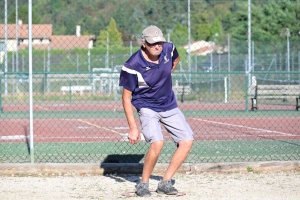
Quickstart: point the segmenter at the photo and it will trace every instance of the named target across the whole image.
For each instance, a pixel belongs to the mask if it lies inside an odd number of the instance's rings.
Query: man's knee
[[[159,155],[162,150],[164,145],[164,141],[162,140],[158,140],[160,141],[156,141],[152,143],[151,142],[150,148],[155,154]]]
[[[192,140],[181,140],[180,142],[179,140],[178,147],[178,148],[182,148],[189,151],[192,147],[194,141]]]

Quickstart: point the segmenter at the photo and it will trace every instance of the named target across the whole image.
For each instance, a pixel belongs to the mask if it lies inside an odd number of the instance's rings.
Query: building
[[[190,48],[191,54],[194,55],[198,55],[205,56],[214,52],[220,54],[224,54],[222,53],[228,52],[228,47],[222,47],[218,45],[214,42],[209,42],[202,40],[200,41],[196,41],[190,44],[190,46],[188,45],[184,45],[183,47],[186,51],[188,54]]]
[[[76,48],[93,48],[95,39],[95,35],[81,35],[81,26],[76,26],[76,35],[52,35],[53,30],[51,24],[32,24],[32,43],[33,49],[42,50],[50,48],[51,49],[68,50]],[[3,51],[5,42],[5,29],[7,28],[7,51],[11,52],[12,51],[16,51],[18,46],[18,50],[22,50],[28,48],[28,24],[23,24],[21,19],[18,24],[8,24],[6,28],[5,24],[0,24],[0,43],[1,51]]]

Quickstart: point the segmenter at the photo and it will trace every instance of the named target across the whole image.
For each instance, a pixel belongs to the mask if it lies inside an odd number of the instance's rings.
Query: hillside
[[[121,33],[124,41],[129,41],[136,37],[140,37],[140,34],[144,27],[151,24],[155,24],[161,27],[164,32],[177,40],[181,40],[186,37],[187,33],[188,20],[188,9],[187,0],[99,0],[41,0],[33,2],[33,23],[40,23],[53,24],[54,34],[74,34],[76,25],[81,25],[83,34],[93,34],[97,36],[100,34],[100,30],[105,30],[111,19],[114,18],[118,29]],[[219,41],[225,41],[227,36],[231,35],[232,39],[236,41],[243,41],[247,40],[247,1],[201,0],[191,0],[190,8],[191,40],[216,40],[215,36],[217,33]],[[300,25],[300,0],[283,0],[279,1],[269,0],[252,0],[252,38],[256,41],[280,41],[286,39],[281,35],[288,27],[291,33],[291,41],[299,41],[299,37],[298,33]],[[18,0],[19,13],[18,17],[26,23],[28,15],[27,10],[28,0]],[[8,19],[9,23],[15,23],[15,1],[8,1]],[[0,1],[0,7],[4,9],[4,1]],[[4,18],[0,18],[0,22],[4,24]]]

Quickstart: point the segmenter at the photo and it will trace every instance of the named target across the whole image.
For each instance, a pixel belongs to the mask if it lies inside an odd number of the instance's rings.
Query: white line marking
[[[41,106],[37,106],[35,107],[40,108],[47,111],[50,110]]]
[[[0,139],[3,140],[18,140],[22,139],[29,138],[29,136],[21,135],[13,135],[11,136],[1,136]]]
[[[79,126],[76,128],[83,129],[89,129],[91,127],[87,126]]]
[[[124,129],[125,130],[130,128],[128,127],[124,127],[120,126],[122,127],[115,127],[115,129],[120,130]]]
[[[110,131],[117,134],[121,134],[120,133],[114,130],[101,126],[95,125],[97,124],[90,123],[90,122],[79,119],[76,120],[92,126],[102,129]]]
[[[271,133],[275,133],[288,136],[299,136],[297,135],[281,132],[275,131],[264,129],[256,128],[242,125],[238,125],[226,123],[213,121],[209,120],[205,120],[200,118],[191,118],[198,121],[202,121],[211,123],[223,125],[227,126],[236,127],[249,129],[257,131],[261,131]]]

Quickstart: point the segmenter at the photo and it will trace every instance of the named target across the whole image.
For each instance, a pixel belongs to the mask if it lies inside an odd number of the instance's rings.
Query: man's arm
[[[180,56],[178,54],[178,56],[174,61],[173,66],[171,70],[172,73],[175,69],[180,60]]]
[[[123,87],[122,100],[124,110],[127,120],[130,129],[129,131],[128,138],[130,143],[133,144],[137,144],[140,139],[140,133],[139,131],[135,120],[133,108],[131,102],[131,98],[132,92],[124,88]]]

